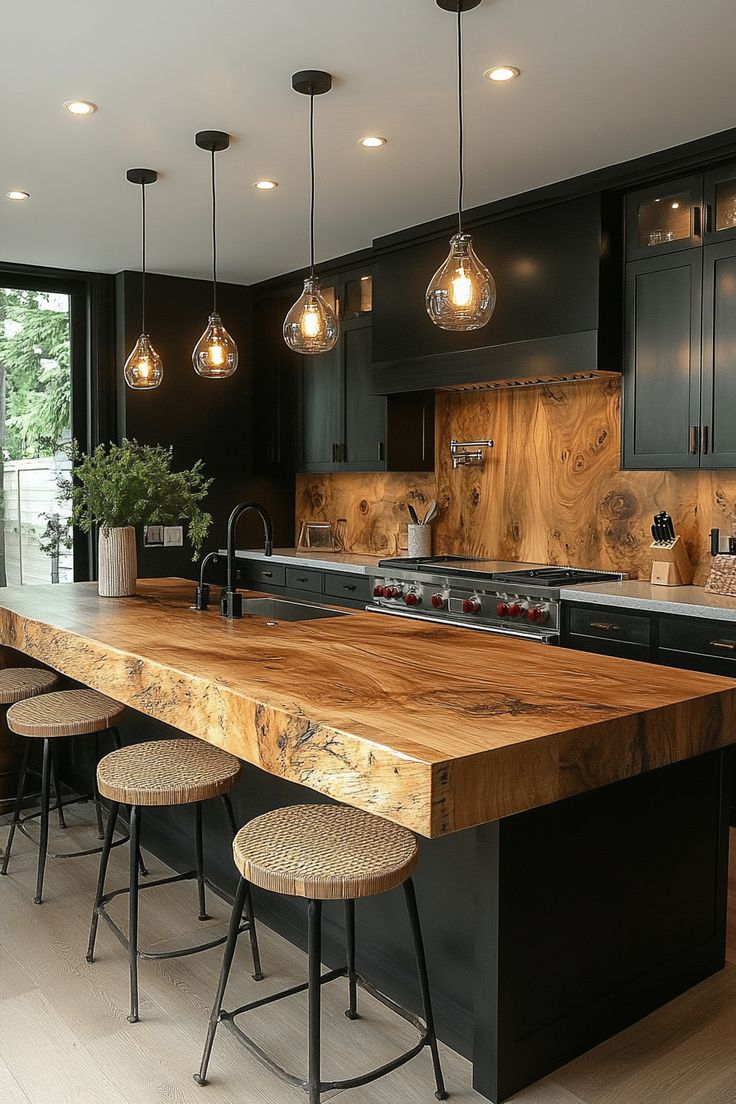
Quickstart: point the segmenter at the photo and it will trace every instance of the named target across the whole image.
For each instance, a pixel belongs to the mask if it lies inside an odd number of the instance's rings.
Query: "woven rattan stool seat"
[[[48,738],[79,735],[99,732],[115,725],[124,714],[124,706],[93,690],[85,688],[76,690],[55,692],[16,703],[8,710],[7,720],[9,728],[17,734],[29,737]]]
[[[233,789],[240,775],[241,763],[237,758],[214,746],[193,738],[178,738],[169,740],[152,741],[126,747],[105,756],[98,765],[97,777],[100,793],[111,800],[131,805],[150,806],[176,805],[202,801],[225,794]]]
[[[19,668],[7,668],[0,670],[0,705],[8,705],[49,692],[58,684],[58,676],[54,672],[39,668]]]
[[[239,831],[233,843],[234,860],[243,877],[259,887],[279,893],[321,900],[350,900],[384,892],[401,884],[410,877],[418,858],[418,845],[412,832],[356,808],[313,804],[293,806],[272,811],[255,818]]]

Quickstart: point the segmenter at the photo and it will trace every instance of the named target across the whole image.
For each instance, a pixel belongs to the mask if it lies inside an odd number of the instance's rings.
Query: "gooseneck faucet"
[[[229,517],[227,532],[227,584],[221,599],[221,611],[222,615],[232,619],[242,617],[242,597],[235,586],[235,538],[237,525],[241,517],[248,511],[254,511],[260,516],[264,530],[264,553],[269,558],[273,552],[273,536],[271,520],[266,510],[258,502],[246,501],[236,506]]]

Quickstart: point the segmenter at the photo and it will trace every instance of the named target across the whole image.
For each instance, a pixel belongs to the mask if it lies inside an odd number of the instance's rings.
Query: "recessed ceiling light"
[[[97,105],[90,101],[82,100],[73,100],[65,103],[64,107],[67,113],[76,116],[85,116],[90,115],[97,110]]]
[[[386,145],[388,140],[384,137],[375,135],[363,136],[358,141],[358,143],[365,148],[377,148]]]
[[[675,210],[679,209],[680,205],[681,204],[677,201],[673,201],[671,205],[672,209]]]
[[[502,65],[490,67],[484,74],[485,78],[491,81],[500,82],[506,82],[516,78],[520,75],[520,71],[516,66]]]
[[[9,200],[17,201],[21,201],[29,199],[29,195],[26,191],[13,189],[7,192],[6,195]]]
[[[265,179],[254,182],[254,187],[259,190],[266,191],[273,190],[278,187],[278,182],[270,179]]]

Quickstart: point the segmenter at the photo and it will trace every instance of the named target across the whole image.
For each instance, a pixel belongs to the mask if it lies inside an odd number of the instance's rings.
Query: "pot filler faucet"
[[[227,584],[222,596],[220,608],[222,615],[231,619],[242,617],[242,596],[235,586],[235,538],[237,525],[241,517],[248,511],[255,511],[261,518],[264,530],[264,552],[267,557],[271,557],[273,550],[273,537],[271,520],[265,508],[253,501],[246,501],[236,506],[229,517],[227,532]]]

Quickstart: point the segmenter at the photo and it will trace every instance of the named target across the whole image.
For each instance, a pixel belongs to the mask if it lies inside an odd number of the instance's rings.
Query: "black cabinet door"
[[[707,172],[705,176],[704,240],[709,244],[736,238],[736,165],[732,164]]]
[[[714,245],[707,246],[704,251],[703,296],[703,367],[701,449],[701,466],[712,468],[736,468],[736,240],[725,240]]]
[[[626,266],[626,296],[623,467],[633,469],[669,469],[698,467],[700,459],[700,415],[702,250],[684,250],[679,252],[632,262]]]
[[[282,335],[283,320],[289,308],[299,293],[297,288],[286,291],[262,296],[253,303],[253,396],[254,472],[270,474],[293,471],[296,460],[295,448],[296,432],[296,399],[300,358],[287,347]]]
[[[647,258],[702,246],[703,240],[703,177],[699,175],[670,181],[633,192],[627,196],[626,211],[626,252],[627,260]]]
[[[302,357],[300,376],[301,440],[301,471],[328,471],[337,469],[341,446],[344,439],[344,409],[342,343],[340,339],[336,345],[329,353]]]
[[[345,401],[345,435],[341,454],[346,470],[368,471],[385,470],[386,398],[371,393],[372,366],[371,349],[371,326],[362,321],[354,324],[345,323],[341,336],[343,346]]]

